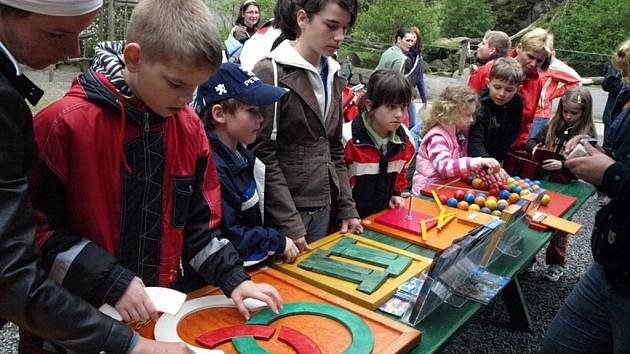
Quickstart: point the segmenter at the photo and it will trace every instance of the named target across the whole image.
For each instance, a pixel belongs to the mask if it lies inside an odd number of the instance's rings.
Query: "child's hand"
[[[560,170],[562,167],[562,162],[558,160],[554,159],[548,159],[543,161],[543,166],[542,164],[543,169],[548,170]]]
[[[398,196],[392,196],[390,199],[389,204],[389,208],[392,209],[402,207],[404,206],[404,200],[402,197]]]
[[[539,143],[535,145],[532,149],[532,156],[534,155],[537,150],[544,147],[544,144],[543,143]]]
[[[303,237],[293,240],[294,243],[297,247],[299,251],[299,252],[303,252],[311,250],[310,249],[305,238],[305,236],[301,236]]]
[[[499,170],[491,175],[491,180],[494,181],[504,181],[508,179],[509,177],[508,173],[502,168],[499,168]]]
[[[353,233],[361,233],[363,230],[363,226],[362,226],[359,218],[351,218],[347,219],[343,219],[341,222],[341,227],[340,231],[342,234],[347,232],[349,231]]]
[[[140,336],[138,341],[129,354],[195,354],[186,344],[182,343],[176,343],[160,342],[144,338],[145,337]]]
[[[283,309],[283,301],[277,290],[271,285],[263,283],[258,284],[253,282],[250,280],[246,280],[240,284],[232,291],[231,298],[234,302],[238,310],[245,319],[249,320],[250,316],[249,312],[244,303],[243,300],[247,298],[253,298],[265,302],[275,314],[279,314],[279,309]]]
[[[124,293],[115,305],[116,310],[121,314],[124,322],[131,322],[152,319],[157,322],[158,318],[158,314],[151,300],[145,290],[145,286],[140,278],[134,277],[127,288]]]
[[[283,252],[283,257],[284,261],[288,263],[292,263],[299,254],[301,252],[291,238],[286,237],[286,243],[285,248]]]
[[[500,167],[501,168],[500,164],[496,159],[492,158],[482,158],[481,161],[481,165],[491,170],[490,172],[494,172],[499,171]]]

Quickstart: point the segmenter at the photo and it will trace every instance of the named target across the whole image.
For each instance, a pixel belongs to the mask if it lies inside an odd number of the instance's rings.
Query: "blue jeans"
[[[416,119],[417,109],[415,104],[412,100],[408,106],[409,124],[408,128],[410,129],[414,127],[416,123]]]
[[[327,234],[329,224],[330,220],[330,214],[331,210],[330,205],[318,209],[306,211],[302,210],[298,210],[307,233],[306,240],[309,244],[322,238]]]
[[[528,134],[528,140],[531,139],[539,134],[541,130],[549,124],[550,120],[550,119],[539,117],[535,117],[533,120],[531,128]]]
[[[543,339],[541,353],[563,354],[568,353],[630,353],[630,297],[624,296],[610,287],[605,275],[603,267],[596,263],[591,265],[573,290],[567,298],[551,323]]]

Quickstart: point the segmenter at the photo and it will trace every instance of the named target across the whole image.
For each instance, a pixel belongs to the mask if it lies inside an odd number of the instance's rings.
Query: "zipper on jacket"
[[[150,114],[147,112],[145,112],[144,115],[144,127],[143,129],[144,133],[148,133],[149,131],[150,126],[149,121]]]

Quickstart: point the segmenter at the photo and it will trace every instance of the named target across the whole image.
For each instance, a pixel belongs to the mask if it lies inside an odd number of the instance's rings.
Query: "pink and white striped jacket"
[[[434,183],[441,179],[465,175],[480,167],[482,158],[478,157],[473,158],[467,157],[467,152],[468,132],[463,132],[463,142],[458,142],[456,125],[444,126],[438,124],[427,132],[423,139],[418,151],[416,159],[416,167],[413,178],[413,182],[412,193],[415,195],[420,194],[420,190],[425,186],[431,183]]]

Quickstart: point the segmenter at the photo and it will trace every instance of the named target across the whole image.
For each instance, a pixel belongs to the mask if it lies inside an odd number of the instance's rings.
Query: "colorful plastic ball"
[[[513,184],[515,181],[516,180],[512,177],[508,177],[510,178],[507,178],[505,182],[509,185],[509,184]]]
[[[509,197],[510,193],[510,192],[504,189],[499,192],[499,198],[502,199],[507,199]]]
[[[489,193],[490,195],[495,197],[499,197],[500,191],[498,187],[492,187],[491,189],[490,187]]]
[[[531,183],[531,179],[527,178],[523,179],[525,181],[523,182],[530,183]]]
[[[521,196],[527,195],[529,192],[529,190],[527,189],[522,189],[519,194]]]
[[[548,194],[544,194],[541,200],[541,204],[544,206],[549,204],[551,200],[551,198]]]
[[[508,203],[506,200],[502,199],[497,202],[496,209],[497,210],[501,211],[507,207]]]
[[[486,214],[490,214],[491,212],[491,210],[490,209],[486,207],[483,207],[479,210],[482,212]]]
[[[482,181],[480,178],[474,178],[471,183],[471,184],[474,188],[478,188]]]
[[[474,199],[474,203],[480,206],[481,207],[485,206],[485,203],[486,199],[482,197],[479,196]]]
[[[482,181],[477,188],[481,190],[488,190],[488,183],[484,181]]]
[[[446,203],[449,207],[453,207],[453,208],[457,207],[458,202],[457,199],[453,198],[449,198]]]
[[[519,186],[515,186],[512,190],[512,192],[519,194],[523,189],[523,188]]]
[[[492,210],[496,209],[497,205],[497,201],[494,199],[490,199],[490,198],[485,201],[485,207],[490,208],[488,209]]]
[[[521,180],[522,179],[518,176],[513,176],[514,180],[517,181]]]
[[[508,198],[508,203],[511,204],[512,204],[519,200],[520,198],[519,194],[515,193],[511,193]]]
[[[468,206],[469,206],[467,202],[462,200],[463,201],[458,202],[457,204],[457,208],[463,210],[468,210]]]
[[[472,193],[469,192],[465,194],[464,199],[464,200],[470,204],[474,203],[475,195]]]
[[[471,181],[475,178],[471,175],[467,176],[465,179],[465,183],[469,184],[469,185],[473,182]]]
[[[440,194],[439,193],[438,198],[443,205],[447,203],[448,199],[448,196],[444,194]]]
[[[456,190],[454,194],[454,197],[459,201],[460,201],[464,200],[465,192],[464,190]]]
[[[485,193],[480,193],[482,192],[478,193],[475,196],[475,198],[479,198],[480,197],[485,199],[487,197]]]
[[[477,212],[481,210],[480,209],[479,205],[473,203],[468,206],[468,211],[473,211]]]
[[[541,184],[542,183],[538,180],[536,180],[532,182],[534,184],[540,186]]]
[[[491,216],[492,215],[500,217],[502,214],[502,212],[501,211],[497,209],[498,210],[494,210],[491,212]]]
[[[532,184],[534,185],[531,185],[531,190],[534,191],[538,191],[540,188],[540,186],[536,184]]]

